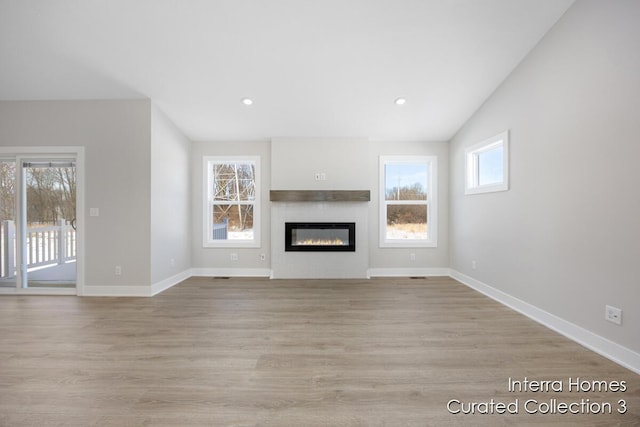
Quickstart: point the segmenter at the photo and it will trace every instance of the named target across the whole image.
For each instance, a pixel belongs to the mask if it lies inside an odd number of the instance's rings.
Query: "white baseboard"
[[[216,277],[270,277],[271,273],[271,269],[227,269],[205,268],[194,268],[182,272],[149,286],[85,286],[84,291],[82,296],[95,297],[152,297],[172,287],[193,276]]]
[[[148,286],[91,286],[85,285],[82,296],[85,297],[151,297],[151,288]]]
[[[452,269],[450,276],[456,280],[477,291],[551,329],[593,351],[640,375],[640,354],[552,314],[492,287],[471,277]]]
[[[271,270],[264,268],[191,268],[191,276],[204,277],[271,277]]]
[[[173,276],[156,283],[151,286],[151,295],[149,296],[154,296],[170,288],[187,279],[193,275],[191,269],[189,269],[184,271]]]
[[[149,286],[138,286],[134,285],[126,286],[84,286],[83,292],[82,296],[95,297],[151,297],[156,295],[189,278],[192,274],[190,269],[189,269]]]
[[[435,276],[449,276],[450,272],[449,268],[371,268],[367,270],[367,277],[412,277]]]
[[[0,295],[51,295],[74,296],[78,294],[76,288],[62,288],[58,289],[50,288],[27,288],[25,289],[12,287],[10,288],[0,288]]]

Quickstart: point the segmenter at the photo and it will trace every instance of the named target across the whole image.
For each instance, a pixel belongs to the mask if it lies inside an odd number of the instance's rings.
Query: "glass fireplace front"
[[[344,251],[355,252],[355,223],[319,222],[287,222],[285,225],[285,251]]]

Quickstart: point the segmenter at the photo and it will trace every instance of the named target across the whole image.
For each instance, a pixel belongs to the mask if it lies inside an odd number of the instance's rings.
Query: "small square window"
[[[472,194],[503,191],[508,190],[508,130],[500,134],[479,143],[473,145],[465,150],[465,194]]]

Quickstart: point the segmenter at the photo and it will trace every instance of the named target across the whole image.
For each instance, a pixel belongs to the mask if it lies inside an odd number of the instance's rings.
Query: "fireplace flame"
[[[309,245],[316,246],[343,246],[348,244],[344,240],[336,238],[337,239],[309,239],[299,240],[295,242],[295,246],[305,246]]]

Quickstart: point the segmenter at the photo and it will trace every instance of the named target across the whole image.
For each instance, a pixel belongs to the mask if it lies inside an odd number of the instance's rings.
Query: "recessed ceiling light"
[[[243,104],[248,106],[253,104],[253,100],[249,98],[243,98],[242,101]]]
[[[400,97],[396,99],[394,101],[396,105],[403,105],[407,102],[406,98]]]

